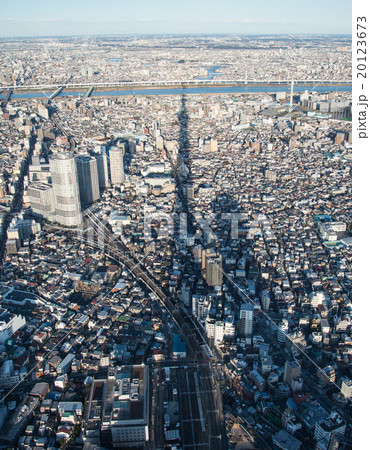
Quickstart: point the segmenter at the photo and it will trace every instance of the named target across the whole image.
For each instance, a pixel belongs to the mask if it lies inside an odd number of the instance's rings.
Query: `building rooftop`
[[[106,384],[105,408],[103,414],[103,423],[113,425],[117,424],[123,425],[132,422],[147,422],[148,392],[148,370],[147,366],[135,365],[133,366],[124,366],[117,368],[114,377],[109,375]]]
[[[273,442],[280,448],[284,450],[299,450],[301,447],[301,442],[285,430],[280,430],[279,432],[274,435],[273,436]]]

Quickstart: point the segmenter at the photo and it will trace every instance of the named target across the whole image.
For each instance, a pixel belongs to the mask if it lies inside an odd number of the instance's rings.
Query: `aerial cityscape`
[[[55,34],[16,31],[0,37],[0,444],[3,449],[221,449],[344,450],[352,448],[352,39],[350,31],[266,33],[199,32],[97,33],[61,32],[57,23]]]

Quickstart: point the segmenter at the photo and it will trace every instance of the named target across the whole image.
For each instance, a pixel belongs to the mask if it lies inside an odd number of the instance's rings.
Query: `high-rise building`
[[[262,375],[265,375],[270,373],[272,369],[272,358],[270,355],[266,355],[261,358],[260,363],[261,367],[261,371]]]
[[[303,379],[300,377],[296,378],[293,378],[291,382],[291,389],[293,393],[296,392],[301,392],[303,388]]]
[[[278,331],[278,340],[280,343],[284,343],[286,339],[286,335],[289,329],[288,321],[285,319],[283,319],[279,326]]]
[[[45,184],[40,182],[36,182],[29,185],[28,189],[28,193],[30,201],[30,206],[32,210],[33,214],[44,218],[51,221],[55,220],[55,210],[53,188],[52,184]]]
[[[198,319],[201,320],[204,318],[205,312],[205,298],[204,296],[200,296],[197,300],[197,312],[196,314]]]
[[[109,155],[110,175],[112,185],[119,185],[123,183],[124,179],[123,151],[121,147],[111,147],[109,151]]]
[[[22,213],[18,216],[13,218],[8,227],[7,234],[8,239],[18,239],[23,242],[27,239],[33,234],[37,234],[41,229],[41,225],[33,219],[25,219]]]
[[[206,257],[205,263],[206,277],[206,281],[209,286],[221,286],[223,281],[222,262],[222,255],[217,255],[219,256]]]
[[[164,140],[163,136],[159,135],[156,138],[156,147],[160,150],[162,150],[164,147]]]
[[[206,323],[206,333],[208,338],[210,339],[214,339],[215,335],[215,320],[213,317],[207,316]]]
[[[108,163],[108,159],[105,146],[102,146],[99,152],[94,153],[97,163],[98,174],[99,186],[100,188],[105,189],[110,186],[109,179]]]
[[[190,306],[191,292],[191,286],[187,284],[183,284],[181,288],[181,300],[186,306]]]
[[[134,154],[136,151],[136,141],[134,141],[130,140],[129,142],[128,140],[127,147],[128,151],[132,154]]]
[[[351,399],[352,399],[352,380],[351,380],[347,377],[343,377],[341,380],[341,392],[345,398],[346,400]]]
[[[246,303],[241,306],[240,311],[239,335],[243,337],[250,336],[252,335],[253,327],[253,316],[254,308],[252,304],[250,303]]]
[[[43,104],[39,104],[38,107],[38,114],[42,117],[47,120],[49,119],[49,112],[48,107]]]
[[[343,144],[342,143],[345,139],[345,133],[337,133],[335,137],[335,144],[339,145]]]
[[[202,271],[204,271],[206,267],[206,261],[207,259],[212,257],[216,257],[217,255],[216,251],[213,249],[202,249],[201,254]]]
[[[213,137],[210,141],[210,151],[213,152],[217,152],[218,150],[218,143],[217,139],[213,139]]]
[[[262,308],[264,311],[268,311],[270,307],[270,297],[269,293],[267,289],[263,289],[261,292],[261,300]]]
[[[50,167],[52,179],[55,204],[55,220],[62,225],[71,226],[77,226],[81,221],[80,194],[79,190],[77,172],[75,158],[72,152],[65,152],[51,156],[50,161]]]
[[[75,159],[77,168],[79,188],[81,200],[82,205],[89,205],[97,201],[100,197],[99,185],[98,178],[98,174],[97,161],[95,157],[88,155],[78,155]]]
[[[232,315],[228,315],[225,321],[224,326],[224,338],[227,339],[233,339],[235,336],[235,329],[234,318]]]
[[[333,412],[330,417],[319,422],[315,426],[315,430],[314,437],[317,442],[324,438],[330,437],[334,434],[339,435],[344,435],[346,427],[346,422],[335,412]]]
[[[284,382],[288,384],[290,386],[293,379],[295,378],[299,378],[301,373],[301,367],[299,363],[295,361],[286,361],[285,365],[284,374]]]
[[[192,183],[188,183],[187,186],[187,196],[188,200],[193,200],[194,198],[194,185]]]
[[[215,333],[214,338],[215,342],[222,342],[224,338],[224,323],[221,321],[217,321],[215,324]]]

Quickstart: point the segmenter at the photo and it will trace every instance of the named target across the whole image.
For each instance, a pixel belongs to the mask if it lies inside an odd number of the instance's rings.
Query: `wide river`
[[[250,86],[234,86],[224,87],[220,86],[212,87],[169,88],[162,88],[123,90],[93,91],[92,96],[110,96],[155,95],[172,95],[195,94],[234,94],[263,93],[290,92],[290,85],[281,86],[277,85],[252,85]],[[306,91],[327,92],[352,92],[352,85],[303,85],[294,85],[294,92],[297,93]],[[30,93],[13,93],[11,98],[18,99],[27,99],[48,97],[54,92],[32,92]],[[64,91],[59,94],[59,97],[73,97],[84,96],[87,90],[79,92],[73,91]],[[4,92],[0,98],[5,98]]]

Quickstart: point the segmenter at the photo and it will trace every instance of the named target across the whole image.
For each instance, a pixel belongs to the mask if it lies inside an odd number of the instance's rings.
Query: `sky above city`
[[[224,34],[301,34],[351,34],[351,16],[352,2],[348,0],[286,0],[282,1],[272,0],[255,1],[245,0],[187,0],[183,2],[178,0],[67,0],[60,1],[50,0],[18,0],[14,1],[0,0],[1,9],[0,28],[0,37],[37,36],[101,35],[108,34]]]

